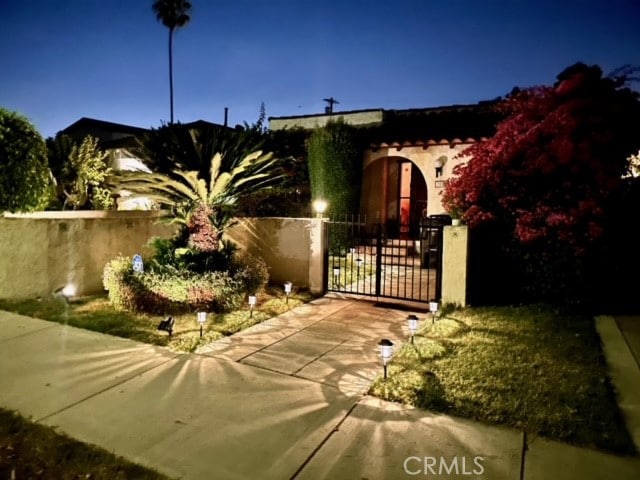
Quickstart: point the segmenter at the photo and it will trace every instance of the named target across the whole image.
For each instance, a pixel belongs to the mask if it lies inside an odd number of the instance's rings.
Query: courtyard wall
[[[102,272],[106,263],[120,254],[124,255],[145,254],[149,252],[145,245],[152,236],[170,237],[176,227],[156,223],[162,213],[157,211],[65,211],[61,212],[41,212],[25,214],[5,214],[0,220],[0,298],[27,298],[47,295],[66,285],[74,285],[78,295],[102,293]]]

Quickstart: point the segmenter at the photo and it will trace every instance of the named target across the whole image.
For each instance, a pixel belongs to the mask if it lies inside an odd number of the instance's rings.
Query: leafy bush
[[[312,196],[315,200],[321,198],[328,202],[327,214],[331,216],[340,213],[352,213],[357,212],[360,198],[361,172],[361,159],[354,128],[341,121],[327,123],[325,127],[316,129],[309,139],[308,144],[308,165]]]
[[[127,311],[136,311],[136,300],[139,296],[140,290],[140,286],[137,281],[136,283],[131,258],[119,256],[106,264],[103,273],[103,283],[104,289],[108,291],[110,301],[116,308]]]
[[[43,209],[49,201],[50,193],[50,172],[48,167],[46,149],[44,140],[31,123],[24,117],[16,113],[0,108],[0,211],[30,211]]]
[[[245,291],[249,294],[254,294],[263,290],[267,284],[269,276],[268,267],[262,258],[256,257],[244,252],[237,252],[232,259],[229,272],[232,277],[242,283]]]
[[[106,264],[103,274],[103,286],[108,291],[111,303],[117,308],[127,311],[158,313],[162,314],[201,310],[216,312],[225,312],[233,310],[242,305],[246,294],[252,294],[263,289],[268,281],[268,270],[264,260],[244,253],[233,254],[228,271],[217,271],[199,272],[174,266],[170,268],[154,266],[153,261],[146,263],[151,267],[142,273],[133,272],[131,258],[120,256]],[[168,242],[155,239],[154,244],[159,246],[163,255],[168,255]]]
[[[470,159],[454,169],[455,176],[447,182],[442,198],[443,205],[450,214],[461,212],[472,231],[469,284],[472,303],[491,303],[550,302],[588,305],[602,293],[602,278],[610,278],[602,261],[617,228],[615,199],[626,186],[622,176],[630,170],[629,156],[639,150],[640,142],[635,125],[640,122],[640,102],[637,94],[629,89],[624,77],[603,77],[599,67],[576,64],[559,74],[555,85],[512,92],[497,108],[506,116],[498,125],[495,135],[487,141],[474,144],[461,153]]]

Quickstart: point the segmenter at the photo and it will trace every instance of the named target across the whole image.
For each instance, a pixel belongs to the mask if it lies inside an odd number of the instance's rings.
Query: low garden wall
[[[145,245],[152,236],[171,237],[176,227],[156,222],[163,213],[156,211],[71,211],[67,212],[41,212],[25,214],[6,214],[0,218],[0,298],[27,298],[47,295],[69,284],[75,285],[77,295],[103,293],[102,274],[105,264],[120,254],[130,256],[149,253]],[[315,292],[322,291],[322,265],[320,221],[313,219],[273,218],[243,218],[225,234],[225,238],[232,240],[250,253],[262,257],[268,265],[272,282],[292,281],[296,286],[308,287]]]
[[[145,245],[152,236],[170,236],[176,227],[156,223],[162,212],[142,211],[69,211],[65,212],[41,212],[25,214],[5,214],[0,220],[0,298],[25,298],[47,295],[66,285],[74,285],[78,295],[92,294],[102,292],[102,272],[105,264],[119,254],[128,255],[147,252]]]
[[[307,218],[241,218],[239,223],[227,231],[224,238],[231,240],[252,254],[263,258],[269,267],[270,282],[281,283],[291,281],[294,285],[307,287],[314,293],[322,292],[323,288],[322,225],[320,220]]]
[[[27,298],[47,295],[69,284],[75,286],[77,295],[103,293],[102,274],[105,264],[120,254],[130,256],[150,253],[145,246],[152,236],[171,237],[176,227],[158,223],[161,211],[72,211],[68,212],[42,212],[26,214],[6,214],[0,218],[0,298]],[[236,225],[226,232],[224,238],[231,240],[250,253],[264,259],[268,266],[271,283],[291,282],[297,287],[308,287],[314,294],[323,292],[322,220],[306,218],[241,218]],[[466,265],[467,227],[446,227],[445,232],[443,267],[443,301],[462,305],[466,304]]]

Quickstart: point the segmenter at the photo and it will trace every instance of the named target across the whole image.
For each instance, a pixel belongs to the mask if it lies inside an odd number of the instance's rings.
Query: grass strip
[[[52,428],[31,422],[10,411],[0,408],[0,479],[22,479],[63,480],[80,479],[103,480],[167,480],[167,477],[155,471],[138,465],[98,447],[80,442],[57,432]]]
[[[122,312],[113,307],[106,296],[84,297],[68,303],[60,296],[23,300],[0,300],[0,309],[14,312],[19,314],[56,322],[169,348],[174,351],[193,352],[199,347],[242,330],[292,309],[311,300],[316,297],[306,291],[300,291],[290,294],[287,302],[280,289],[268,288],[258,296],[258,303],[251,315],[248,305],[239,310],[222,314],[209,314],[203,329],[203,337],[200,339],[200,329],[195,312],[191,314],[174,315],[176,322],[171,336],[157,328],[163,316]]]
[[[395,355],[389,367],[389,377],[386,381],[379,377],[372,386],[370,393],[385,399],[409,404],[426,409],[485,422],[518,428],[528,433],[577,445],[625,454],[635,454],[635,448],[618,407],[593,317],[563,313],[546,306],[537,305],[524,307],[473,308],[447,313],[433,324],[430,320],[423,322],[414,344],[406,343]]]

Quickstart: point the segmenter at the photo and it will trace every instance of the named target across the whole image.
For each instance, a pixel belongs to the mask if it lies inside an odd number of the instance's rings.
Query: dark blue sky
[[[199,118],[222,123],[224,107],[229,107],[229,123],[255,122],[262,101],[268,116],[296,115],[322,112],[325,97],[332,96],[341,101],[336,110],[425,107],[475,102],[503,95],[517,85],[522,87],[552,83],[561,70],[577,61],[600,65],[606,73],[623,64],[640,65],[640,2],[636,0],[580,1],[462,0],[360,0],[237,0],[231,1],[193,0],[192,23],[176,33],[174,45],[175,117],[185,123]],[[0,106],[25,114],[48,137],[83,116],[146,127],[158,126],[169,118],[167,29],[155,20],[149,0],[0,0]]]

